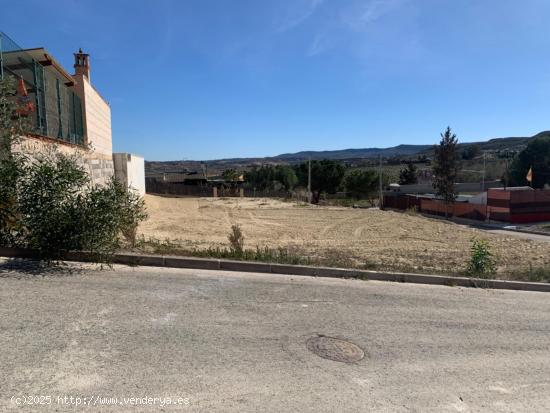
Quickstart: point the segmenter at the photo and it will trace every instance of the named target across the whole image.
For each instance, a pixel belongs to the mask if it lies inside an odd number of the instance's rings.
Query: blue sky
[[[92,82],[112,105],[114,150],[143,154],[149,160],[204,159],[274,155],[287,152],[434,143],[447,125],[453,127],[462,142],[498,137],[530,135],[550,128],[550,0],[109,0],[10,1],[1,6],[0,28],[23,47],[45,46],[67,69],[72,69],[72,53],[81,47],[91,55]]]

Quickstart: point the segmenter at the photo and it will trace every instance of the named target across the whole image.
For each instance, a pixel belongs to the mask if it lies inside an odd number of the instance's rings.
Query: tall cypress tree
[[[432,169],[434,177],[432,185],[437,195],[443,198],[446,205],[446,211],[445,216],[448,217],[448,205],[454,203],[457,195],[455,183],[460,167],[459,158],[457,148],[458,140],[455,134],[451,132],[451,127],[447,127],[444,133],[441,134],[441,140],[439,145],[434,147],[434,164]]]

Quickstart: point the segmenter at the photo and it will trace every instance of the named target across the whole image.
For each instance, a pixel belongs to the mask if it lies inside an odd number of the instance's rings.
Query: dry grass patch
[[[513,234],[505,235],[492,234],[441,220],[428,218],[418,215],[372,209],[361,209],[309,206],[302,203],[286,202],[271,199],[205,198],[167,198],[147,195],[145,200],[150,218],[140,226],[140,234],[146,238],[169,240],[175,245],[188,250],[193,249],[223,248],[228,246],[227,236],[234,224],[240,225],[246,239],[246,248],[286,248],[323,261],[364,268],[459,274],[465,270],[470,258],[471,238],[487,239],[496,258],[498,275],[503,278],[514,278],[515,274],[524,273],[531,268],[550,268],[550,243],[517,238]]]

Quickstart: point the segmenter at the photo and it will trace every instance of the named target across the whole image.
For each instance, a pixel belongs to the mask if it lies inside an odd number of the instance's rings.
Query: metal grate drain
[[[306,345],[308,350],[323,358],[335,361],[349,363],[356,362],[364,358],[365,353],[360,347],[348,341],[320,335],[308,339]]]

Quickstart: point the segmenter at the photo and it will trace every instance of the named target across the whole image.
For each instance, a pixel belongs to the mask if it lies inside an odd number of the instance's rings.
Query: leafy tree
[[[291,166],[287,165],[276,165],[274,169],[274,180],[280,183],[285,190],[290,191],[297,185],[298,179],[294,170]]]
[[[247,185],[260,190],[268,190],[282,188],[288,191],[292,190],[296,185],[298,180],[294,169],[288,165],[263,165],[259,168],[255,166],[248,171],[245,172],[245,178]]]
[[[261,190],[267,189],[267,185],[268,186],[272,179],[272,168],[264,165],[257,167],[255,164],[251,169],[247,170],[244,175],[245,180],[248,186]]]
[[[237,180],[239,175],[237,171],[234,169],[230,168],[223,171],[221,176],[224,180],[229,181],[233,181]]]
[[[458,141],[456,135],[452,132],[450,127],[449,126],[441,136],[441,140],[439,145],[435,146],[434,151],[434,162],[432,168],[434,177],[433,182],[433,186],[438,196],[442,197],[447,206],[455,201],[457,194],[455,187],[456,178],[460,169],[460,165],[457,152],[457,147]],[[448,216],[447,207],[445,216]]]
[[[325,159],[320,161],[311,161],[311,179],[312,203],[318,203],[321,192],[334,193],[336,192],[342,183],[346,170],[346,169],[340,162]],[[308,162],[304,162],[296,167],[296,176],[297,174],[299,184],[304,187],[307,187],[308,183]]]
[[[399,174],[399,184],[401,185],[405,185],[414,184],[418,183],[417,169],[413,163],[412,162],[408,162],[407,167],[401,170]]]
[[[532,188],[543,188],[545,184],[550,184],[550,135],[538,137],[530,141],[525,149],[519,153],[512,163],[510,171],[511,184],[519,186],[527,184],[526,176],[531,167],[533,174]]]
[[[377,193],[379,182],[379,174],[372,170],[354,170],[347,174],[344,179],[344,188],[350,193],[352,197],[359,199],[366,198],[370,198]]]

